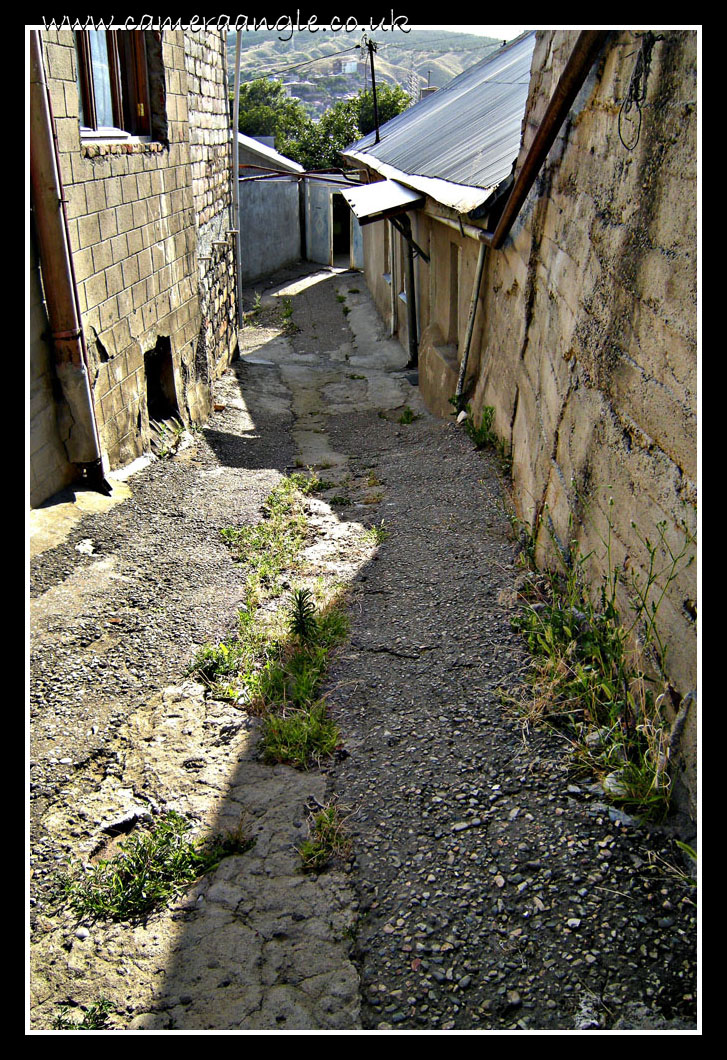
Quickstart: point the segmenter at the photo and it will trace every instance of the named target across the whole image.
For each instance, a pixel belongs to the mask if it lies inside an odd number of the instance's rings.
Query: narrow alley
[[[649,830],[607,804],[590,779],[574,777],[568,741],[554,732],[527,728],[504,702],[528,670],[528,654],[511,624],[523,572],[507,510],[507,477],[495,450],[477,450],[463,428],[426,412],[402,346],[385,334],[359,272],[300,265],[245,293],[239,357],[215,385],[214,409],[204,429],[187,432],[156,458],[110,476],[112,497],[72,492],[34,511],[31,520],[30,678],[31,1028],[53,1030],[62,1010],[77,1018],[102,999],[109,1011],[107,1028],[131,1031],[448,1031],[689,1029],[696,1028],[696,896],[679,847],[669,829]],[[241,702],[211,695],[189,667],[202,646],[229,638],[245,602],[245,565],[236,563],[220,531],[260,522],[266,499],[284,475],[316,471],[319,487],[306,500],[308,572],[342,587],[351,631],[332,657],[325,688],[325,702],[342,735],[335,753],[307,772],[261,760],[260,719]],[[144,921],[115,923],[80,917],[56,901],[57,875],[67,861],[109,857],[126,836],[169,809],[185,815],[204,831],[243,830],[252,841]],[[337,806],[351,844],[321,873],[303,872],[300,854],[314,809]]]

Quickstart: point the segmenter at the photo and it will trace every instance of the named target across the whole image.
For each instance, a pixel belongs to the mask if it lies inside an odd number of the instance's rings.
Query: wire
[[[247,84],[257,80],[263,80],[272,75],[292,70],[296,70],[316,62],[325,61],[360,49],[362,45],[356,45],[350,48],[331,53],[298,63],[272,70],[265,70],[259,75],[248,79],[241,83]]]

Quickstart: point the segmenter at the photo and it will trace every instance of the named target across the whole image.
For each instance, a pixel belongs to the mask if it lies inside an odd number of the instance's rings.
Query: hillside
[[[310,114],[316,118],[339,99],[354,95],[371,85],[368,55],[361,51],[361,34],[340,34],[327,38],[309,31],[294,33],[290,40],[282,41],[274,30],[241,34],[241,84],[264,75],[282,81],[291,97],[300,99]],[[458,74],[483,58],[503,42],[495,39],[451,32],[438,30],[391,34],[380,33],[372,35],[378,46],[375,58],[376,81],[400,86],[417,100],[421,89],[443,86]],[[228,34],[228,68],[231,86],[233,85],[236,33]]]

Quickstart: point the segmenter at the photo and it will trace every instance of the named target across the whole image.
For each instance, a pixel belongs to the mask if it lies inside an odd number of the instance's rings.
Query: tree
[[[287,97],[280,83],[266,80],[257,80],[241,86],[239,131],[252,136],[270,135],[275,137],[276,149],[308,170],[322,170],[342,167],[340,152],[375,129],[372,91],[361,92],[353,98],[340,100],[326,111],[318,122],[313,121],[299,102]],[[377,107],[380,126],[405,109],[410,104],[410,98],[400,86],[390,87],[384,84],[377,88]]]
[[[241,133],[251,136],[275,136],[276,143],[297,137],[312,121],[300,102],[288,97],[279,82],[263,79],[258,79],[240,86],[240,96],[238,128]]]
[[[378,118],[380,127],[407,108],[411,103],[411,97],[398,85],[391,87],[384,84],[377,86],[377,104]],[[373,99],[372,91],[361,92],[357,98],[358,124],[362,137],[375,130]]]

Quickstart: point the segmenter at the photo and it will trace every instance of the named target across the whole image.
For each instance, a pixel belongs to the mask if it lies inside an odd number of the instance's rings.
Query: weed
[[[178,447],[185,432],[185,426],[178,418],[172,417],[170,419],[158,421],[150,420],[150,441],[152,450],[161,460],[171,457]]]
[[[71,1030],[75,1031],[90,1030],[101,1030],[108,1029],[109,1025],[108,1021],[111,1013],[115,1012],[113,1004],[107,999],[102,997],[96,1002],[91,1004],[82,1014],[82,1018],[80,1022],[72,1018],[73,1010],[71,1006],[66,1005],[62,1006],[53,1023],[52,1030]]]
[[[365,540],[373,544],[378,545],[387,540],[390,536],[390,532],[385,529],[384,520],[382,519],[380,524],[375,524],[365,530],[364,535]]]
[[[358,293],[360,293],[360,289],[354,287],[350,287],[349,289],[348,287],[348,292],[353,294]]]
[[[301,330],[299,327],[292,319],[293,313],[293,307],[291,298],[283,298],[283,306],[281,312],[283,330],[288,334],[293,334]]]
[[[342,494],[335,494],[331,499],[331,503],[335,505],[342,506],[347,506],[352,503],[351,499],[347,496]]]
[[[465,421],[465,429],[478,450],[495,445],[497,441],[497,437],[492,428],[495,412],[494,407],[488,406],[483,407],[481,422],[479,427],[476,426],[472,416],[471,406],[469,404],[466,409],[467,413],[467,418]]]
[[[634,620],[627,622],[618,608],[617,593],[624,573],[612,563],[610,510],[603,577],[596,597],[586,586],[585,566],[591,554],[569,560],[560,547],[556,550],[563,560],[561,570],[545,574],[542,597],[526,604],[513,621],[535,658],[531,675],[533,692],[520,704],[528,721],[546,719],[567,725],[573,733],[574,761],[580,769],[598,774],[610,799],[650,820],[662,820],[668,812],[671,786],[668,774],[669,739],[662,713],[664,694],[654,694],[655,678],[647,673],[647,655],[660,678],[664,680],[663,664],[666,650],[655,623],[670,583],[693,561],[689,554],[694,540],[687,532],[681,550],[668,549],[664,541],[665,526],[660,526],[659,538],[667,558],[662,568],[655,561],[656,547],[643,537],[649,560],[646,577],[633,576],[627,586]],[[640,648],[633,646],[639,633]],[[571,542],[571,555],[575,554],[575,542]]]
[[[91,868],[73,867],[61,881],[61,900],[79,916],[116,921],[139,919],[178,896],[194,881],[215,867],[231,851],[229,841],[219,836],[207,841],[190,839],[191,822],[179,814],[170,811],[158,818],[150,829],[137,832],[120,845],[119,852],[112,860],[101,860]],[[233,844],[239,850],[239,840]]]
[[[417,419],[421,417],[417,414],[407,405],[404,409],[398,421],[401,424],[407,425],[412,423]]]
[[[355,380],[365,380],[367,376],[357,373],[349,373],[348,378]]]
[[[299,849],[304,871],[321,872],[335,856],[344,860],[351,852],[351,841],[345,830],[343,821],[335,804],[329,804],[311,818],[309,825],[310,838],[303,843]]]
[[[214,686],[225,678],[238,672],[241,658],[241,649],[238,642],[228,640],[215,645],[208,644],[199,649],[187,670],[187,675],[194,675],[203,683],[210,687]]]
[[[341,294],[337,294],[336,296],[337,300],[341,303],[345,303],[346,299],[346,296]]]
[[[319,701],[306,708],[298,708],[282,714],[271,712],[264,717],[261,745],[264,759],[269,762],[286,763],[300,769],[307,769],[335,751],[340,742],[340,732],[336,724],[329,716],[324,701]]]
[[[311,591],[306,588],[301,588],[294,591],[291,605],[289,611],[289,629],[292,636],[297,637],[299,641],[307,643],[314,640],[318,631],[315,604]]]
[[[220,532],[222,538],[233,550],[240,562],[245,564],[250,570],[246,585],[248,607],[252,606],[262,595],[277,592],[278,580],[283,570],[294,568],[306,537],[307,525],[299,495],[298,483],[310,481],[303,476],[295,474],[289,478],[283,478],[267,497],[264,508],[267,518],[255,525],[238,528],[223,528]]]
[[[373,487],[381,485],[381,481],[378,477],[373,469],[371,469],[368,474],[367,480],[367,484],[369,487]]]
[[[381,492],[375,492],[364,498],[364,503],[371,505],[380,503],[383,499],[384,494]]]

